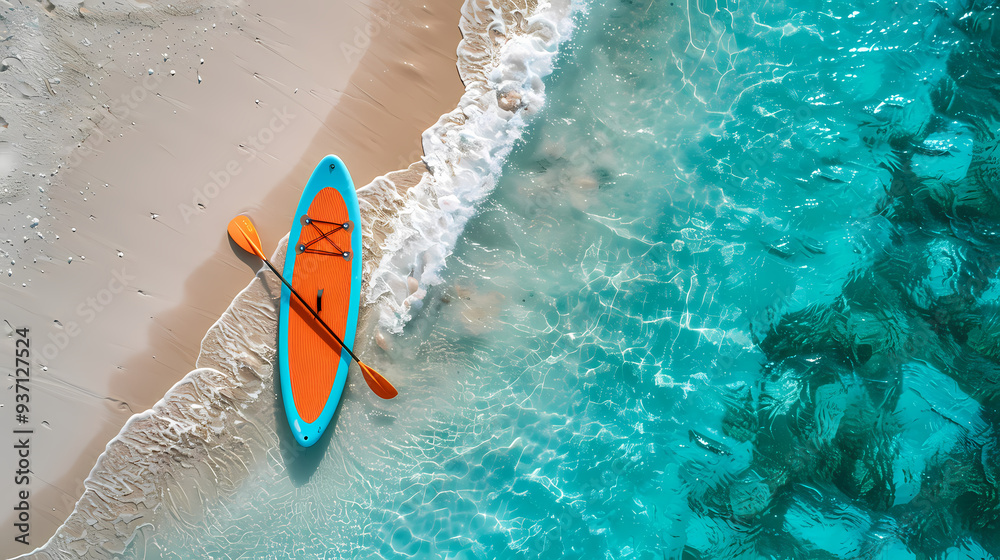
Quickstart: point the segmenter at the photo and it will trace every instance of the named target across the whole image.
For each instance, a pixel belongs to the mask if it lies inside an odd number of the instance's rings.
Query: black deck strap
[[[324,291],[323,289],[319,289],[317,295],[317,299],[316,308],[317,312],[321,312],[322,310],[322,299]]]
[[[304,214],[301,220],[303,226],[311,226],[320,236],[306,243],[298,245],[298,253],[307,253],[331,256],[339,256],[349,260],[350,258],[350,252],[343,250],[334,242],[330,236],[337,231],[348,231],[351,226],[350,221],[341,223],[320,220],[312,218]],[[312,246],[318,243],[325,239],[339,252],[318,249],[313,249]],[[329,231],[325,231],[316,224],[321,224],[333,226]]]
[[[343,224],[336,224],[332,222],[320,221],[322,220],[309,219],[307,223],[313,227],[320,236],[306,244],[305,247],[307,249],[324,239],[328,240],[340,253],[330,253],[337,255],[343,255],[343,250],[329,237],[336,232],[345,229]],[[334,225],[335,227],[325,232],[316,224],[321,224]]]

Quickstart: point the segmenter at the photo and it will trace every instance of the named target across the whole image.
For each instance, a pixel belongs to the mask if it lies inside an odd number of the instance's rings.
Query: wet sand
[[[454,107],[463,90],[455,65],[460,1],[436,2],[417,7],[390,1],[346,10],[316,0],[291,12],[276,0],[194,11],[106,16],[95,7],[72,21],[58,10],[40,17],[61,35],[62,51],[102,104],[75,112],[72,123],[88,121],[91,131],[83,146],[65,155],[68,164],[45,187],[41,223],[46,239],[37,241],[28,286],[9,284],[0,295],[16,307],[7,320],[15,327],[30,325],[38,362],[33,376],[31,518],[30,547],[14,542],[13,518],[4,521],[0,549],[9,555],[23,553],[43,544],[72,510],[83,489],[83,481],[107,443],[134,413],[147,409],[194,366],[203,335],[260,266],[235,252],[225,237],[225,225],[236,213],[249,212],[257,222],[269,253],[285,233],[302,185],[323,154],[336,153],[346,161],[358,186],[420,159],[420,133]],[[89,18],[119,26],[126,40],[84,37]],[[66,45],[80,49],[84,38],[91,46],[111,44],[99,53],[72,54]],[[17,489],[7,481],[5,493],[13,498]],[[0,441],[9,450],[14,441]]]

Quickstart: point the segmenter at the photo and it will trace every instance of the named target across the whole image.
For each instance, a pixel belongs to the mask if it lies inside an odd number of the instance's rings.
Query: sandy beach
[[[33,2],[16,8],[35,11],[39,41],[51,50],[24,48],[18,62],[38,96],[55,98],[23,101],[45,106],[40,123],[14,117],[29,113],[20,106],[3,115],[8,124],[2,138],[7,144],[47,124],[52,141],[71,136],[76,144],[52,145],[51,165],[18,158],[16,149],[3,152],[16,188],[4,198],[12,210],[5,224],[10,270],[0,294],[7,303],[8,345],[13,356],[14,329],[29,327],[33,356],[30,417],[21,427],[31,428],[30,545],[16,543],[15,515],[6,516],[0,536],[0,550],[8,556],[28,552],[44,543],[73,510],[90,468],[132,414],[148,409],[195,366],[202,338],[260,266],[234,251],[225,236],[226,222],[241,211],[253,215],[269,253],[285,233],[302,185],[317,160],[329,152],[343,157],[358,187],[385,173],[420,161],[420,133],[455,106],[463,90],[455,65],[460,3],[453,0],[413,5],[394,0],[345,6],[314,1],[294,7],[271,0],[216,7],[195,3],[154,6],[56,3],[51,10]],[[31,69],[32,56],[47,52],[65,68]],[[13,390],[4,395],[4,422],[15,426]],[[3,496],[13,501],[18,490],[12,477],[4,477]],[[6,450],[16,444],[9,429],[0,439]],[[11,472],[16,468],[15,456],[4,453]]]

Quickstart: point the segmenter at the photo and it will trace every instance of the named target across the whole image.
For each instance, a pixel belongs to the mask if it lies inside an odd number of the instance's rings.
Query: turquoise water
[[[373,361],[401,390],[397,401],[379,403],[352,379],[331,436],[312,452],[278,449],[236,496],[206,507],[204,524],[139,540],[148,557],[509,558],[991,558],[1000,552],[1000,456],[996,430],[1000,376],[1000,281],[997,276],[998,76],[997,10],[985,3],[713,2],[609,2],[591,7],[547,88],[548,104],[510,158],[499,186],[469,224],[445,275],[392,350]]]

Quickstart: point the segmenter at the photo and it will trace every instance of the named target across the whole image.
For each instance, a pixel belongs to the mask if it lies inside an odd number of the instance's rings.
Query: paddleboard
[[[305,187],[295,214],[286,251],[283,274],[298,294],[311,305],[349,348],[353,349],[358,317],[362,276],[360,215],[356,192],[348,170],[338,157],[329,154],[316,167]],[[314,445],[329,425],[342,395],[351,359],[336,341],[283,284],[280,298],[278,340],[279,371],[284,409],[292,432],[297,442],[306,447]]]

